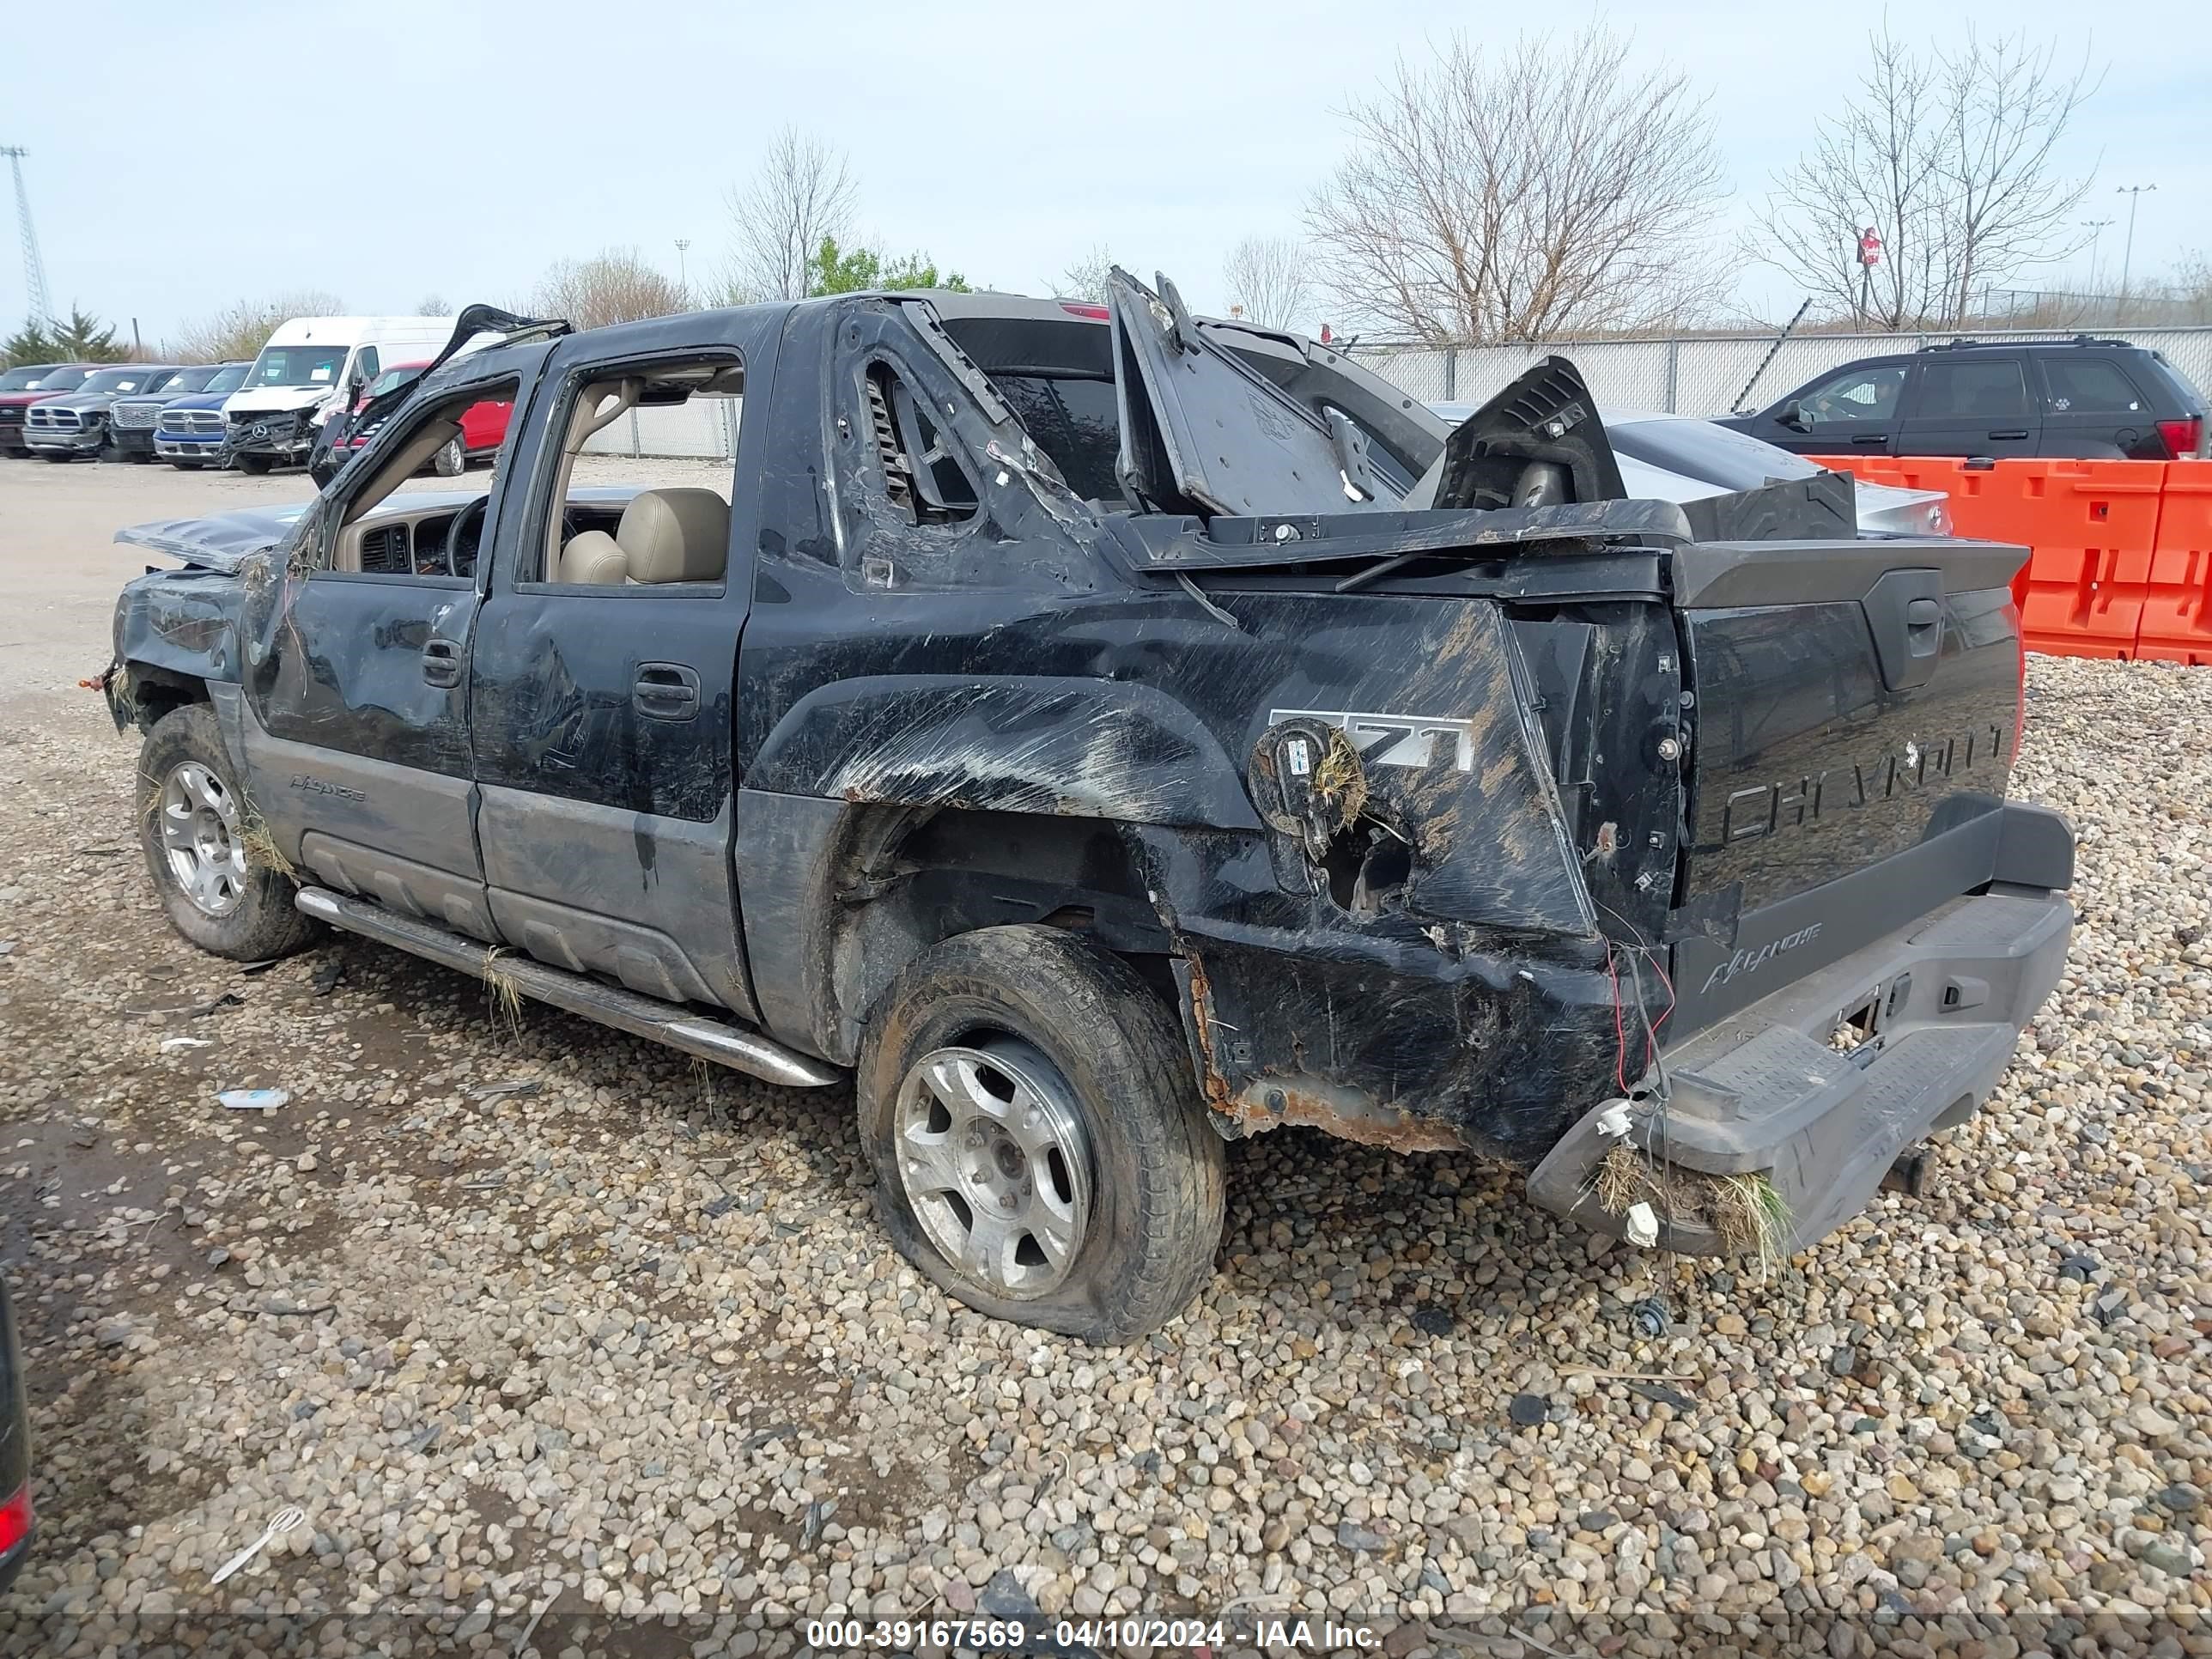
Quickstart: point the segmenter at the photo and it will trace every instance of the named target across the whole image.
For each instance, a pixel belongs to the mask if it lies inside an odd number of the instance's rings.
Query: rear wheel
[[[1144,1336],[1184,1310],[1209,1279],[1224,1218],[1224,1151],[1194,1088],[1185,1042],[1171,1013],[1125,963],[1056,929],[1032,926],[986,929],[947,940],[908,965],[883,998],[864,1042],[856,1090],[862,1137],[878,1178],[877,1209],[901,1250],[945,1291],[978,1312],[1109,1345]]]
[[[293,906],[297,884],[253,852],[253,814],[238,783],[213,713],[206,704],[193,703],[174,709],[155,724],[142,744],[138,804],[141,841],[150,873],[171,923],[185,939],[212,953],[243,961],[264,960],[297,951],[313,937],[313,924]]]

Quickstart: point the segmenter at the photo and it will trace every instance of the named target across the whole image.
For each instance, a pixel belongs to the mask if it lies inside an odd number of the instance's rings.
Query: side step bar
[[[295,901],[300,912],[332,926],[488,981],[495,975],[525,996],[776,1084],[805,1087],[827,1086],[844,1080],[843,1070],[785,1047],[750,1028],[708,1018],[525,957],[495,951],[472,939],[319,887],[302,886]]]

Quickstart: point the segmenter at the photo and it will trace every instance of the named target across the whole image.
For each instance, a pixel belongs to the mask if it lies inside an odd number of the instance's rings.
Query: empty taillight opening
[[[2158,421],[2157,426],[2170,458],[2179,459],[2197,455],[2203,430],[2203,416],[2192,416],[2182,418]]]
[[[1062,301],[1060,305],[1064,311],[1073,315],[1100,320],[1108,320],[1110,317],[1110,310],[1106,305],[1098,303]]]
[[[33,1514],[29,1486],[26,1485],[0,1506],[0,1557],[9,1553],[30,1536],[33,1522]]]

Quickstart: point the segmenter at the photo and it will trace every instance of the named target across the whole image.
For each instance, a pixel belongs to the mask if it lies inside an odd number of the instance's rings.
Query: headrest
[[[631,580],[642,584],[718,580],[725,574],[729,533],[729,507],[715,493],[702,488],[674,488],[642,491],[629,502],[622,517],[616,538],[628,558],[628,574]]]
[[[556,580],[568,584],[615,585],[623,583],[629,572],[629,559],[617,539],[601,531],[585,531],[572,538],[562,549]]]

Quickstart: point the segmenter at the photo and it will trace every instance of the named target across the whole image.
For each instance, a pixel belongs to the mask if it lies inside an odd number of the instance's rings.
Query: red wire
[[[1612,988],[1613,1018],[1616,1032],[1616,1081],[1620,1094],[1626,1096],[1627,1092],[1625,1073],[1626,1038],[1620,983],[1615,968],[1612,942],[1608,939],[1607,964]]]

